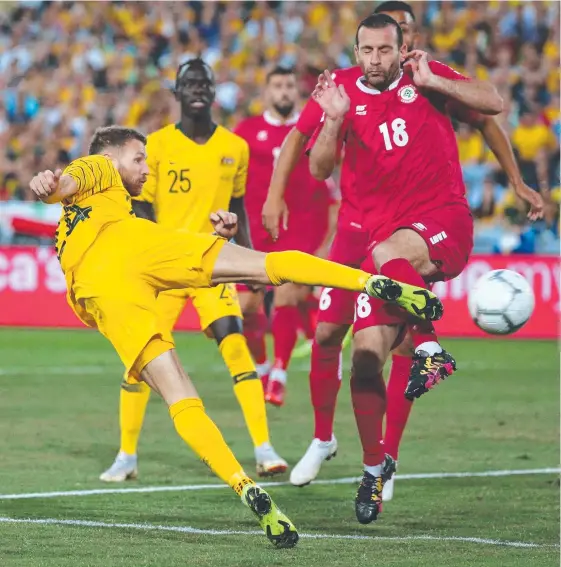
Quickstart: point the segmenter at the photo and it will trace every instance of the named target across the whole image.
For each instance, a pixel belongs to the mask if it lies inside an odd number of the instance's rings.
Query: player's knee
[[[377,353],[367,348],[358,347],[354,350],[352,360],[352,374],[355,381],[359,383],[377,381],[383,370],[384,362]]]
[[[243,323],[241,317],[231,316],[223,317],[213,322],[209,327],[211,333],[219,346],[227,336],[233,334],[243,334]]]
[[[317,344],[322,347],[333,346],[337,346],[341,344],[348,330],[348,326],[344,325],[338,325],[327,323],[319,323],[316,329],[315,338]]]

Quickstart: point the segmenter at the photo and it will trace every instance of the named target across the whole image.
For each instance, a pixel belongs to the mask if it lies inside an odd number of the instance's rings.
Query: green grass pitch
[[[504,476],[397,480],[394,500],[386,504],[378,523],[361,527],[353,516],[356,483],[318,484],[299,489],[285,485],[270,487],[271,494],[304,534],[324,534],[324,538],[303,537],[294,550],[273,550],[263,535],[223,533],[227,531],[252,532],[259,527],[229,489],[214,489],[44,497],[17,499],[0,497],[0,518],[69,520],[99,522],[106,526],[0,522],[0,566],[5,567],[244,566],[342,566],[381,565],[389,567],[494,566],[500,567],[559,566],[559,482],[557,474],[525,474]],[[2,329],[0,333],[0,493],[6,494],[219,483],[176,436],[162,401],[152,397],[139,449],[140,480],[110,487],[97,480],[99,475],[111,462],[118,447],[118,397],[122,368],[110,345],[97,333],[85,331],[34,331]],[[556,343],[507,340],[449,340],[444,343],[458,360],[459,372],[448,381],[416,402],[401,449],[398,474],[534,469],[559,466],[559,360]],[[253,451],[225,369],[213,343],[200,335],[178,334],[179,355],[192,376],[208,410],[248,472],[253,470]],[[273,442],[280,454],[293,466],[307,447],[313,430],[307,379],[307,360],[295,360],[291,369],[286,407],[268,408]],[[338,457],[325,465],[319,477],[324,480],[361,475],[361,455],[345,376],[338,405],[336,431],[340,447]],[[527,543],[534,546],[507,546],[481,540]],[[161,529],[190,526],[203,533]]]

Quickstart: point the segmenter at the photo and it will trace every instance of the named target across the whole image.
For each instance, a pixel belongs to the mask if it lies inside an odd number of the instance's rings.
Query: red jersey
[[[366,87],[359,78],[356,82],[357,88],[348,93],[351,99],[351,107],[346,116],[342,134],[347,145],[344,160],[355,175],[356,194],[363,212],[363,225],[375,237],[377,230],[406,218],[455,206],[469,213],[455,135],[449,116],[450,111],[456,113],[459,105],[442,95],[417,88],[408,74],[403,74],[386,91],[382,92]],[[434,73],[453,80],[469,80],[447,66],[432,60],[429,64]]]
[[[283,123],[266,112],[262,115],[248,118],[238,124],[235,133],[244,139],[249,145],[250,153],[245,202],[249,220],[252,238],[257,249],[268,250],[272,241],[262,225],[261,214],[268,190],[274,166],[284,140],[296,122],[298,117]],[[289,232],[297,233],[299,238],[306,238],[306,234],[314,232],[319,235],[319,245],[326,233],[329,206],[337,199],[332,189],[326,182],[320,182],[313,178],[309,171],[308,157],[303,152],[299,161],[290,176],[285,195],[285,199],[290,213],[289,224]],[[278,241],[287,240],[282,232]]]
[[[354,173],[349,167],[348,160],[343,160],[341,167],[340,183],[341,199],[341,205],[338,218],[338,226],[347,229],[360,230],[362,221],[360,204],[357,198],[354,180]],[[323,111],[319,104],[311,97],[306,104],[296,124],[296,129],[305,136],[311,138],[323,121]],[[331,74],[337,85],[343,84],[351,99],[353,91],[358,91],[357,82],[363,75],[359,65],[351,68],[336,70]]]

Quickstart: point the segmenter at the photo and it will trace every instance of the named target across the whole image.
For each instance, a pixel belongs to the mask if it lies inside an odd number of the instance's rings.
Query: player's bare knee
[[[384,363],[376,352],[363,348],[353,351],[351,375],[353,376],[354,388],[360,388],[362,384],[369,389],[375,384],[379,383],[381,378]]]
[[[319,323],[317,326],[315,336],[315,340],[318,345],[322,347],[337,346],[341,345],[348,330],[348,325],[338,325],[331,323]]]

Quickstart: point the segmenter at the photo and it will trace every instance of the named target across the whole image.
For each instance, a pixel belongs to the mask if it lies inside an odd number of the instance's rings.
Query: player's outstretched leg
[[[119,414],[120,426],[120,449],[112,465],[100,475],[100,480],[107,482],[120,482],[137,478],[138,472],[137,446],[143,423],[146,409],[150,395],[150,387],[145,383],[125,379],[121,386]]]
[[[401,283],[384,276],[370,274],[364,271],[326,260],[298,251],[289,251],[269,253],[268,254],[247,249],[227,242],[219,252],[212,269],[212,284],[247,282],[253,284],[259,284],[279,286],[290,282],[303,285],[328,287],[357,292],[364,292],[373,297],[378,297],[379,292],[375,282],[382,282],[382,288],[386,284],[399,287]],[[409,285],[402,306],[421,319],[427,304],[424,287]],[[388,294],[384,301],[394,302],[400,294],[396,291]],[[417,313],[413,306],[417,307]]]
[[[293,547],[298,542],[298,534],[293,524],[279,509],[265,490],[255,484],[253,480],[247,476],[224,440],[218,428],[205,412],[202,402],[190,380],[183,370],[173,348],[158,355],[145,365],[141,373],[141,378],[160,394],[168,405],[171,418],[179,435],[217,476],[231,487],[256,516],[267,537],[276,548]],[[151,348],[152,342],[159,340],[154,338],[144,351]]]
[[[443,261],[433,262],[429,246],[430,240],[426,240],[421,234],[411,229],[400,229],[373,249],[373,260],[380,273],[390,279],[418,287],[425,285],[425,280],[439,278],[445,273],[449,278],[460,269],[457,263],[449,264]],[[410,400],[419,397],[454,372],[456,365],[454,359],[439,344],[434,328],[430,321],[430,317],[421,318],[413,324],[409,323],[409,331],[412,337],[415,351],[410,380],[405,393],[406,398]],[[428,311],[435,306],[431,301],[431,291],[425,290]],[[445,258],[448,254],[432,250],[438,257]]]

